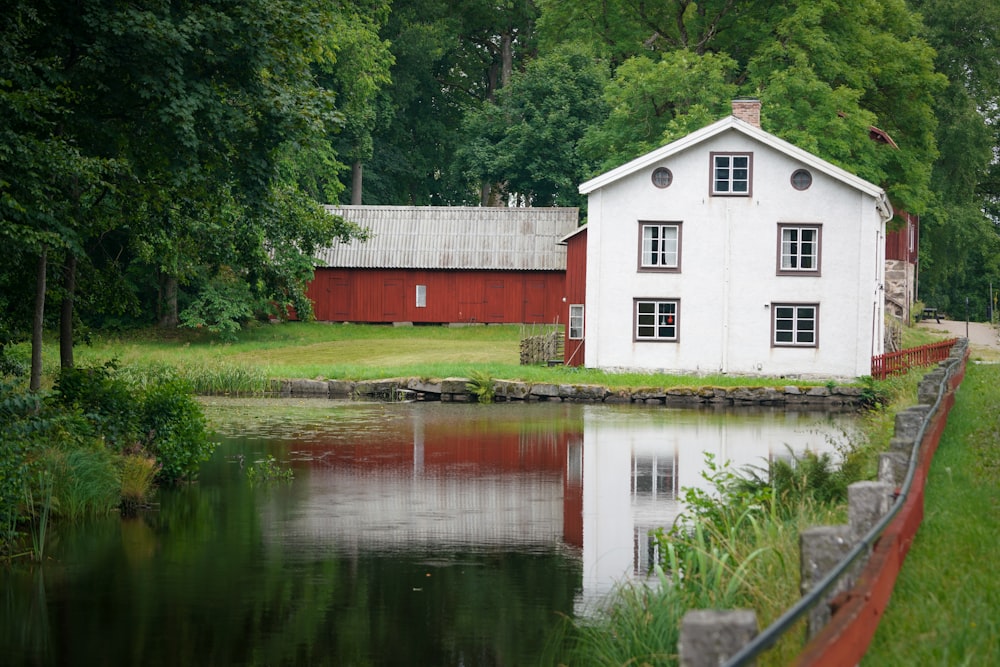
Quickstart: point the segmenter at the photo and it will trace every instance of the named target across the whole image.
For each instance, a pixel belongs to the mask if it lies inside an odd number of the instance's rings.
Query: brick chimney
[[[759,99],[745,98],[743,99],[737,99],[732,101],[732,115],[738,119],[746,122],[760,129],[760,115],[761,103]]]

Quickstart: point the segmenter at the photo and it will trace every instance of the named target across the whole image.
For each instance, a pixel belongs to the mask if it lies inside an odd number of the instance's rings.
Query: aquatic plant
[[[290,482],[294,478],[294,474],[291,468],[280,464],[273,455],[269,455],[266,459],[252,464],[246,471],[247,478],[251,485],[260,483],[265,484],[279,482]]]
[[[470,375],[466,387],[471,393],[477,397],[479,403],[489,404],[494,402],[495,398],[495,386],[493,378],[487,372],[473,371]]]

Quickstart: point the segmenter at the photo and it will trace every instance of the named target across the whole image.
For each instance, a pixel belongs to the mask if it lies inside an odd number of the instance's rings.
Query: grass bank
[[[532,333],[532,326],[502,325],[459,327],[424,326],[412,327],[296,322],[255,326],[240,332],[234,342],[223,342],[206,332],[184,330],[131,332],[125,336],[94,335],[75,351],[78,366],[99,365],[114,359],[123,367],[139,368],[155,377],[158,367],[175,367],[201,392],[263,392],[270,379],[305,378],[357,380],[402,377],[437,378],[483,376],[500,379],[540,382],[604,385],[612,389],[646,387],[746,386],[821,385],[822,381],[748,377],[728,375],[693,376],[635,373],[611,373],[590,369],[566,367],[523,366],[519,364],[519,345],[522,335]],[[46,375],[54,375],[58,367],[58,349],[54,341],[46,347],[43,357]],[[29,358],[26,344],[16,350],[25,359]]]
[[[863,664],[883,666],[924,665],[1000,665],[1000,616],[1000,583],[993,565],[1000,547],[1000,365],[969,365],[927,479],[924,519],[905,562],[886,611]]]

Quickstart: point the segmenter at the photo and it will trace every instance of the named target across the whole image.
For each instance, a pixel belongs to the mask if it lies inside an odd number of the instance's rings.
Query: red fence
[[[931,365],[948,358],[951,349],[957,339],[948,340],[875,356],[871,359],[871,377],[878,380],[882,380],[892,375],[904,373],[914,367]]]

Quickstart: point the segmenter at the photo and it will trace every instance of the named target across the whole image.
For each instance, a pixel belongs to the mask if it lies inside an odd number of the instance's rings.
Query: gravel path
[[[996,353],[1000,352],[1000,334],[995,326],[985,323],[958,321],[942,319],[939,323],[933,320],[921,321],[918,326],[929,330],[942,332],[950,336],[969,338],[970,348],[975,351],[979,348]]]

